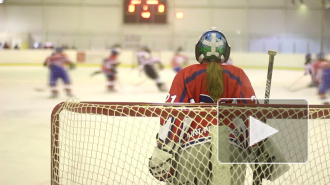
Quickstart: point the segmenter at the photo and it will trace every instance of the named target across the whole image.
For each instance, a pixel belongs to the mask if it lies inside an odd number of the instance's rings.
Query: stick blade
[[[46,90],[44,88],[40,88],[36,87],[38,88],[34,88],[35,91],[40,92],[44,92]]]

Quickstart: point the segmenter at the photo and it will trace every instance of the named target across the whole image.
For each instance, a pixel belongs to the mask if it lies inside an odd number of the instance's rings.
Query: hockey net
[[[165,119],[169,117],[180,118],[188,117],[194,120],[201,120],[213,122],[217,118],[225,119],[242,118],[252,114],[257,117],[269,119],[276,117],[290,119],[306,119],[306,114],[309,119],[309,139],[309,155],[308,162],[303,164],[288,164],[289,168],[275,180],[262,180],[263,184],[330,184],[330,151],[329,147],[330,139],[330,108],[322,106],[309,106],[308,110],[300,106],[292,107],[282,107],[278,105],[258,106],[239,106],[229,105],[217,110],[217,106],[213,104],[160,104],[142,103],[82,102],[68,101],[58,104],[53,110],[51,120],[51,184],[167,184],[163,181],[159,181],[152,176],[148,168],[150,158],[156,145],[156,136],[160,128],[160,119]],[[216,156],[215,150],[209,151],[211,147],[216,147],[213,142],[209,145],[195,145],[206,147],[202,150],[197,147],[190,147],[190,153],[175,158],[174,162],[178,170],[174,177],[173,184],[185,182],[204,184],[205,182],[211,184],[252,184],[254,180],[254,171],[250,164],[241,164],[229,165],[215,164],[214,156]],[[202,164],[198,168],[203,170],[197,170],[192,167],[196,163]],[[212,138],[218,136],[212,134]],[[213,163],[211,168],[209,162]]]

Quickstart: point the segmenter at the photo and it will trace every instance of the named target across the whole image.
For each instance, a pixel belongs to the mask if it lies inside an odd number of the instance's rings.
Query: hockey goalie
[[[247,142],[248,134],[247,130],[248,126],[247,121],[231,119],[225,119],[218,122],[217,118],[212,116],[202,117],[197,115],[194,117],[180,117],[171,116],[161,119],[161,126],[156,138],[157,144],[149,161],[149,169],[151,174],[158,180],[167,182],[169,184],[198,184],[202,185],[207,184],[244,184],[246,164],[219,164],[217,160],[217,146],[215,144],[218,137],[211,134],[215,132],[220,125],[225,135],[223,135],[224,147],[223,151],[231,162],[243,162],[252,154],[260,153],[260,156],[253,156],[260,160],[265,153],[263,150],[260,152],[255,152],[249,147]],[[172,83],[169,94],[166,99],[166,103],[216,103],[219,99],[230,98],[250,98],[250,100],[228,101],[220,103],[231,103],[254,104],[255,94],[251,84],[243,70],[233,65],[222,65],[228,61],[230,53],[230,47],[224,35],[213,27],[201,36],[195,47],[195,56],[198,63],[184,68],[177,73]],[[271,167],[269,171],[259,171],[255,173],[261,177],[271,179],[273,172]],[[273,155],[267,153],[265,160],[273,159]]]

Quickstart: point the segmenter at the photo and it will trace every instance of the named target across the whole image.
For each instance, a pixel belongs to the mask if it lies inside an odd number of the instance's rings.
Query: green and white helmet
[[[200,63],[204,60],[215,60],[220,61],[224,63],[229,59],[230,51],[231,49],[224,35],[213,27],[212,26],[211,30],[205,32],[200,38],[195,47],[195,56],[196,60]]]

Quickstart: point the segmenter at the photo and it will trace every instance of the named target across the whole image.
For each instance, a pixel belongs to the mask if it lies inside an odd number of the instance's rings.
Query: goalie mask
[[[195,56],[196,60],[200,63],[204,60],[216,60],[223,63],[227,62],[229,58],[231,48],[230,47],[224,35],[220,32],[214,29],[213,27],[211,30],[205,32],[200,38],[195,47]]]

